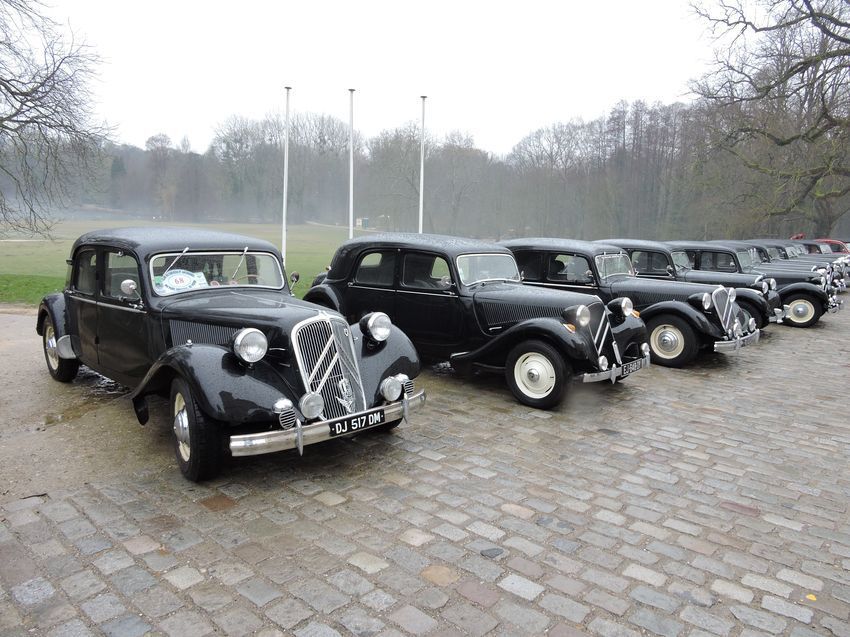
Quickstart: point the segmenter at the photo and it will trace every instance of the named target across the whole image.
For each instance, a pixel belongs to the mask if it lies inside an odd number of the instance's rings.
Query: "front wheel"
[[[647,320],[647,327],[652,363],[670,367],[681,367],[695,358],[699,348],[699,344],[695,332],[685,320],[673,315],[663,315]]]
[[[748,302],[738,299],[737,302],[744,317],[743,325],[747,326],[750,318],[755,319],[757,328],[763,328],[766,324],[763,314],[757,310],[755,306]]]
[[[809,327],[818,321],[823,312],[821,308],[820,302],[816,301],[811,297],[805,294],[793,295],[787,299],[786,303],[789,307],[785,321],[789,325],[796,327]]]
[[[48,370],[50,374],[55,380],[66,383],[72,381],[77,375],[80,363],[77,359],[64,359],[60,357],[58,352],[56,335],[53,323],[51,318],[48,314],[43,321],[43,348]]]
[[[532,340],[517,345],[512,349],[507,358],[505,369],[506,380],[515,397],[523,404],[540,409],[550,409],[556,406],[562,401],[568,381],[568,366],[561,355],[554,347],[542,341]]]
[[[171,409],[175,456],[182,474],[189,480],[196,482],[214,477],[219,472],[223,458],[221,434],[218,423],[206,417],[199,408],[186,381],[178,377],[173,380],[171,387]]]

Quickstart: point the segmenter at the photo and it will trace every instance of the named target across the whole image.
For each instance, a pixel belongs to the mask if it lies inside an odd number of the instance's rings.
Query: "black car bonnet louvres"
[[[228,345],[238,329],[231,327],[199,323],[173,319],[169,321],[173,346],[178,346],[187,342],[220,345]]]

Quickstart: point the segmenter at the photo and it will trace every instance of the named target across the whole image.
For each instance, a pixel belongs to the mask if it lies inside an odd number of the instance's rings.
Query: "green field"
[[[62,222],[54,227],[52,239],[0,241],[0,303],[37,305],[45,294],[62,289],[66,273],[66,261],[69,257],[72,244],[79,235],[95,229],[130,225],[125,221],[113,221],[93,220]],[[314,276],[325,269],[337,247],[347,238],[347,228],[301,225],[288,227],[287,248],[287,273],[298,271],[302,278],[295,288],[296,295],[300,297],[306,292]],[[267,240],[280,246],[280,226],[273,224],[194,224],[179,224],[184,227],[194,227],[239,233]],[[135,222],[131,225],[170,225],[151,222]]]

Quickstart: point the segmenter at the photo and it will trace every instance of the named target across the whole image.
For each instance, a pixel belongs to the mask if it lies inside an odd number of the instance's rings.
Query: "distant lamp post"
[[[291,87],[286,86],[285,113],[284,146],[284,163],[283,186],[282,221],[281,244],[281,250],[284,266],[286,265],[287,214],[288,192],[288,174],[289,152],[290,107],[290,93]]]
[[[425,102],[427,96],[421,95],[422,105],[421,128],[420,165],[419,207],[418,232],[423,234],[423,220],[424,198],[424,169],[425,147]]]
[[[349,234],[348,238],[351,239],[354,235],[354,133],[354,95],[355,89],[349,89],[350,95],[350,114],[349,137]]]

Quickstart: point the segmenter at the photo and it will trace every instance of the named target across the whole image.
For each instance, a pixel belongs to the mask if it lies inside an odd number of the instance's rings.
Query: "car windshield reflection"
[[[222,286],[244,286],[280,289],[284,286],[282,271],[278,261],[272,254],[260,252],[251,252],[245,251],[199,253],[195,252],[169,253],[155,255],[150,262],[150,270],[154,293],[159,296],[167,296],[184,292],[215,288]]]
[[[597,269],[601,278],[605,279],[611,276],[622,275],[634,276],[635,273],[630,260],[626,254],[605,254],[595,256],[595,261]]]
[[[468,286],[488,281],[520,281],[520,274],[513,256],[509,254],[473,254],[457,256],[457,266],[461,281],[464,285]]]

